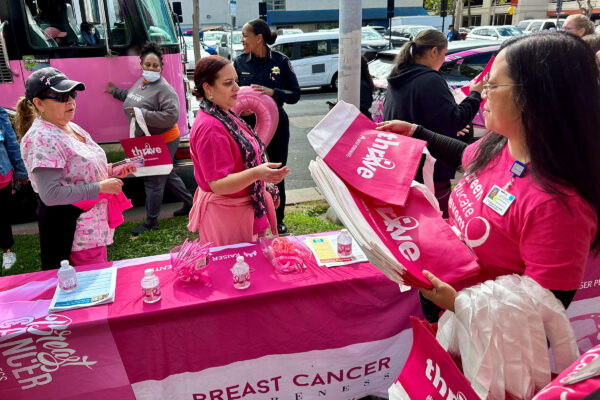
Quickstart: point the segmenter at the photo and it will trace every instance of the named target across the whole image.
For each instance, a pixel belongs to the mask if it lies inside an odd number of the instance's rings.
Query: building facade
[[[267,0],[267,19],[270,25],[276,28],[302,28],[306,33],[317,29],[334,28],[339,26],[339,0]],[[204,28],[229,27],[240,27],[247,21],[259,17],[259,0],[236,0],[235,5],[235,20],[230,16],[230,0],[199,0],[199,14],[200,26]],[[363,24],[387,26],[387,0],[362,0],[363,18]],[[395,16],[427,15],[424,9],[422,0],[396,0]],[[193,4],[192,0],[177,0],[181,2],[183,18],[181,25],[182,29],[192,29],[192,20]]]
[[[517,0],[499,1],[494,7],[494,0],[471,0],[471,16],[469,24],[468,9],[468,0],[464,0],[461,8],[460,1],[457,5],[455,25],[467,27],[469,26],[498,25],[515,25],[519,22],[528,19],[551,19],[556,18],[556,10],[557,0]],[[582,13],[576,0],[564,0],[560,17],[563,18],[571,14]],[[592,4],[594,8],[592,20],[600,19],[600,0],[592,0]],[[510,12],[512,6],[512,15]]]

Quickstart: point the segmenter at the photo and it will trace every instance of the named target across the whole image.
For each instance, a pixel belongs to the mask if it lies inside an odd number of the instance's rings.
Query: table
[[[412,340],[408,315],[422,316],[415,289],[401,293],[396,285],[368,263],[333,268],[313,267],[299,275],[277,275],[267,263],[256,243],[213,250],[204,282],[187,284],[176,280],[166,255],[117,262],[117,287],[115,303],[48,315],[47,309],[56,285],[56,271],[47,271],[0,278],[0,399],[134,399],[247,400],[354,399],[370,394],[384,395],[399,373],[409,352]],[[568,312],[576,332],[580,348],[584,351],[600,342],[600,259],[591,259],[582,286]],[[144,268],[153,268],[161,281],[162,300],[154,304],[142,303],[140,283]],[[237,254],[243,255],[254,270],[250,288],[241,291],[233,288],[230,270]]]

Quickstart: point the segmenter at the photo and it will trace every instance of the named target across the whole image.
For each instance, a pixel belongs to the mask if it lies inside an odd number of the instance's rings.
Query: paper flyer
[[[319,266],[334,267],[364,262],[368,262],[366,256],[358,244],[353,239],[352,254],[350,257],[342,257],[337,254],[337,238],[338,234],[330,234],[328,235],[306,237],[305,242],[315,257]]]
[[[64,292],[57,284],[57,287],[49,308],[49,312],[74,309],[114,302],[116,282],[116,271],[114,267],[104,269],[81,272],[77,272],[77,286],[72,292]]]

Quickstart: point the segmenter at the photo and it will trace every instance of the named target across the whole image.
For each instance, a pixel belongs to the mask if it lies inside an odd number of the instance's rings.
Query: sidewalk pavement
[[[286,190],[286,205],[301,203],[311,201],[320,200],[324,198],[314,187],[308,188],[290,190]],[[37,221],[34,222],[12,225],[12,230],[14,235],[25,234],[38,234],[38,228]],[[124,218],[126,222],[135,221],[143,221],[145,218],[145,207],[135,207],[124,212]],[[162,205],[159,219],[169,218],[173,217],[173,212],[181,207],[183,203],[169,203]]]

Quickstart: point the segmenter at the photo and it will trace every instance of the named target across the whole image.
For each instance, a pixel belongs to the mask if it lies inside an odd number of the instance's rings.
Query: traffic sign
[[[229,4],[230,8],[230,16],[232,17],[236,17],[236,0],[231,0]]]

